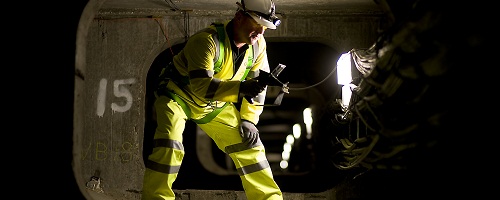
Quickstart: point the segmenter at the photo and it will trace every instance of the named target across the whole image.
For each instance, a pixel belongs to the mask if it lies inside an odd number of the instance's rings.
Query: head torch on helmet
[[[276,15],[275,12],[275,6],[273,1],[271,0],[241,0],[241,3],[237,2],[238,7],[253,18],[256,22],[270,29],[276,29],[277,26],[280,25],[281,21]]]

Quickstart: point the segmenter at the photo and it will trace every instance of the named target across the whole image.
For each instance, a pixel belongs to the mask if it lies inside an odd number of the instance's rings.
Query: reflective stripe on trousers
[[[241,144],[242,139],[239,133],[239,113],[235,107],[231,104],[218,114],[213,120],[208,123],[198,125],[205,133],[214,140],[219,149],[227,153],[232,159],[237,169],[248,200],[282,200],[282,192],[275,182],[265,154],[265,150],[260,140],[258,145],[251,147],[247,147]],[[172,185],[175,180],[184,155],[184,149],[182,145],[182,136],[187,118],[182,108],[176,102],[165,96],[158,96],[155,102],[158,126],[155,133],[155,145],[152,154],[148,156],[144,178],[142,196],[142,200],[164,200],[168,199],[175,200],[175,195],[172,189]]]

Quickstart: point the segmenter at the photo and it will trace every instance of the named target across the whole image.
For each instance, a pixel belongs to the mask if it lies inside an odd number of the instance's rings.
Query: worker
[[[216,143],[217,147],[230,157],[234,163],[248,200],[283,200],[282,193],[274,179],[273,174],[266,156],[265,148],[260,139],[257,127],[260,115],[263,111],[267,85],[258,79],[260,70],[270,72],[266,49],[266,42],[262,34],[268,29],[276,29],[280,22],[275,13],[275,6],[273,0],[242,0],[237,3],[236,13],[231,20],[223,22],[224,34],[223,41],[216,33],[216,28],[214,24],[206,27],[214,31],[200,31],[190,36],[184,48],[174,56],[170,66],[161,73],[167,77],[161,83],[155,94],[154,108],[156,115],[157,126],[155,132],[152,152],[145,161],[146,168],[144,174],[142,196],[143,200],[169,199],[174,200],[175,196],[172,186],[180,170],[184,155],[183,134],[187,120],[192,120]],[[222,63],[219,70],[214,68],[214,59],[217,54],[221,55]],[[222,53],[217,48],[223,45],[224,49]]]

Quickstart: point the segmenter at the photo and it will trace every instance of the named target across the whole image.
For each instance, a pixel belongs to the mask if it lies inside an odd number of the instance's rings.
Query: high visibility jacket
[[[260,70],[270,72],[267,56],[265,39],[262,36],[258,41],[258,55],[253,55],[253,51],[249,50],[247,45],[239,49],[246,49],[243,61],[239,66],[235,66],[232,47],[233,40],[229,37],[224,37],[224,45],[224,52],[219,73],[214,73],[214,59],[218,45],[216,45],[212,34],[206,31],[200,31],[190,37],[185,46],[173,59],[174,66],[181,75],[189,77],[189,83],[184,86],[180,86],[171,81],[167,85],[167,89],[179,97],[186,103],[190,110],[191,119],[199,119],[214,111],[215,109],[223,107],[228,102],[238,102],[240,99],[239,90],[242,77],[244,77],[249,56],[256,56],[255,61],[251,67],[245,79],[257,77]],[[253,105],[243,99],[241,103],[240,112],[240,118],[258,124],[259,117],[263,110],[263,106],[258,106],[264,103],[267,88],[254,99]],[[228,22],[224,22],[224,30],[226,30]],[[211,25],[210,28],[216,31],[215,25]]]

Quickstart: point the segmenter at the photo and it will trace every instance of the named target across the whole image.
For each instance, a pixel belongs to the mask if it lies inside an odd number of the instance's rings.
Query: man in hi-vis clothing
[[[271,169],[265,154],[265,149],[259,137],[259,132],[255,125],[259,122],[259,117],[262,112],[267,87],[265,83],[259,83],[258,78],[260,70],[270,73],[267,57],[266,42],[263,36],[266,29],[276,29],[279,21],[275,14],[275,6],[272,0],[242,0],[237,3],[238,9],[234,17],[229,21],[222,23],[224,37],[217,36],[217,30],[214,24],[204,31],[200,31],[190,37],[182,51],[175,56],[171,65],[161,72],[168,78],[163,81],[155,94],[156,98],[154,105],[156,113],[157,127],[155,132],[153,150],[146,161],[142,195],[142,200],[163,199],[175,199],[175,195],[172,189],[172,185],[177,176],[184,156],[183,133],[187,120],[192,120],[210,137],[214,140],[218,148],[230,156],[236,167],[248,200],[268,200],[283,199],[281,190],[274,180]],[[222,62],[219,68],[214,68],[214,62],[217,52],[221,56]],[[223,44],[223,49],[217,50]],[[238,109],[235,105],[242,105]]]

